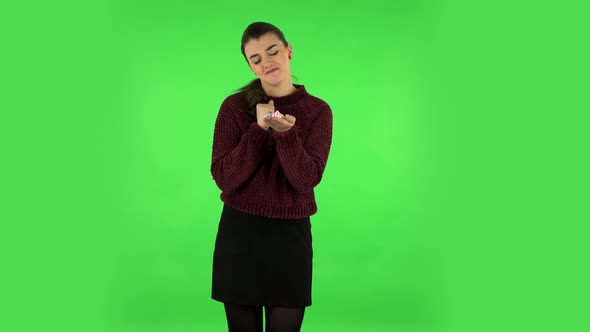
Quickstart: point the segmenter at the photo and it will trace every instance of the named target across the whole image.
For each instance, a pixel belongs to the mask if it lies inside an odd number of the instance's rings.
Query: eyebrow
[[[277,44],[273,44],[267,48],[266,51],[267,51],[276,46],[277,46]],[[254,54],[250,56],[249,59],[251,59],[259,55],[260,54]]]

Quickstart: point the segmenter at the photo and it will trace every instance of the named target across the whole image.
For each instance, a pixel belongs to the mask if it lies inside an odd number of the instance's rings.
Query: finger
[[[289,122],[284,119],[278,118],[271,118],[269,122],[272,125],[280,129],[285,129],[293,126],[293,124]]]
[[[285,115],[285,120],[286,120],[291,123],[294,124],[296,120],[297,119],[293,116],[288,114]]]
[[[281,122],[281,121],[285,121],[280,119],[274,118],[273,118],[268,121],[269,126],[276,130],[283,131],[287,125]]]
[[[274,107],[264,104],[260,104],[260,105],[257,109],[257,113],[260,113],[261,115],[265,115],[269,113],[273,114],[273,113],[277,111],[274,108]]]
[[[274,101],[271,99],[268,104],[269,105],[274,107]]]

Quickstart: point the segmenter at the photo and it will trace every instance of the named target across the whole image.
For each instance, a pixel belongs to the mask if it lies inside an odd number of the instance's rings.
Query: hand
[[[279,132],[283,132],[287,131],[293,127],[296,121],[296,119],[294,116],[287,114],[283,116],[279,111],[277,116],[267,117],[264,121],[269,124],[270,127],[274,130]]]
[[[270,127],[270,124],[266,121],[265,120],[265,116],[267,113],[271,113],[271,114],[275,112],[274,103],[271,99],[268,104],[260,103],[259,102],[256,106],[256,110],[257,122],[259,126],[266,130]]]

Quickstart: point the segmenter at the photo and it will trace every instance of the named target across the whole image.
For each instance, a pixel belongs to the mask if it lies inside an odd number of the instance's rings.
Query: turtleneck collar
[[[271,98],[275,104],[286,105],[293,104],[295,103],[307,94],[307,93],[304,86],[305,85],[293,84],[296,89],[295,91],[288,95],[280,97],[277,97],[269,96],[270,100]]]

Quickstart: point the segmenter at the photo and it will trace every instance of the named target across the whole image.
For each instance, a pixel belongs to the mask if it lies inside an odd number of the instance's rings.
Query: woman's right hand
[[[268,113],[273,113],[275,112],[274,103],[271,99],[267,104],[262,103],[258,103],[256,106],[257,124],[265,130],[268,130],[270,126],[269,124],[265,122],[265,115]]]

